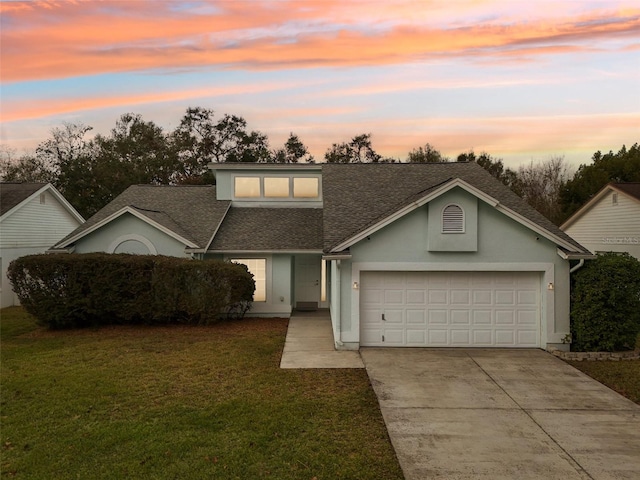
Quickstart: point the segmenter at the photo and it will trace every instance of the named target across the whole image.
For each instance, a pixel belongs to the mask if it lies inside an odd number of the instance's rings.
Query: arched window
[[[464,233],[464,211],[458,204],[449,204],[442,210],[442,233]]]

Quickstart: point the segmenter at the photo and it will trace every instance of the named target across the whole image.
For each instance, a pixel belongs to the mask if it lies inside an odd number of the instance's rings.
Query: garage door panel
[[[427,325],[427,313],[424,309],[416,310],[406,310],[406,321],[407,325]]]
[[[511,330],[503,330],[499,329],[495,331],[495,344],[499,346],[511,346],[516,344],[516,340],[515,331],[510,329]]]
[[[447,305],[448,303],[449,291],[445,290],[430,289],[428,295],[428,301],[430,305]]]
[[[512,290],[495,290],[495,305],[515,305],[515,292]]]
[[[493,330],[475,330],[472,332],[473,336],[473,346],[492,346],[494,343]]]
[[[416,330],[417,329],[408,328],[406,331],[406,336],[407,346],[424,346],[427,340],[426,335],[426,330],[422,329]]]
[[[470,325],[470,310],[451,310],[451,325]]]
[[[445,329],[429,329],[428,334],[428,344],[431,346],[449,346],[449,337],[448,335],[449,331]]]
[[[492,314],[491,310],[472,310],[473,325],[492,325]]]
[[[537,311],[533,310],[524,311],[520,310],[517,316],[517,324],[521,326],[531,326],[535,327],[538,322],[538,316]]]
[[[400,325],[404,324],[404,319],[403,321],[404,313],[404,309],[396,309],[384,308],[384,325]]]
[[[451,330],[450,334],[451,342],[451,346],[470,346],[470,336],[471,332],[467,329],[468,330]]]
[[[448,325],[448,310],[428,310],[428,321],[429,325]]]
[[[405,295],[406,291],[398,289],[389,289],[385,288],[383,297],[385,304],[405,304]]]
[[[473,290],[473,305],[493,305],[493,296],[491,290]]]
[[[540,340],[540,274],[532,272],[362,272],[361,278],[360,307],[361,345],[404,346],[538,347]]]
[[[425,305],[426,303],[426,290],[421,290],[409,289],[406,294],[407,302],[408,304],[412,304]]]

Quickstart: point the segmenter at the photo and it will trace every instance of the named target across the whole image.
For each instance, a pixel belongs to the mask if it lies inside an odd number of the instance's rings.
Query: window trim
[[[441,221],[441,234],[464,234],[466,230],[466,217],[464,209],[462,206],[456,203],[449,203],[443,207],[440,217]],[[456,223],[460,221],[459,229],[452,230],[450,229],[445,229],[445,215],[450,207],[454,207],[459,209],[461,219],[457,220],[456,218]],[[451,220],[447,219],[450,224]]]

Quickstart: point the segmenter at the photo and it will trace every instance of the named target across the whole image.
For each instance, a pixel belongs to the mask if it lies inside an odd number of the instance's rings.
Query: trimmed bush
[[[12,262],[8,270],[8,276],[24,308],[43,324],[55,329],[103,325],[107,324],[160,323],[182,322],[199,324],[212,322],[223,316],[242,317],[250,307],[255,287],[253,277],[244,265],[212,260],[200,261],[161,256],[94,253],[65,255],[34,255],[22,257]]]
[[[573,351],[617,351],[634,349],[640,327],[640,262],[628,254],[608,253],[599,256],[594,260],[589,261],[574,274],[571,296],[571,319],[572,347]]]

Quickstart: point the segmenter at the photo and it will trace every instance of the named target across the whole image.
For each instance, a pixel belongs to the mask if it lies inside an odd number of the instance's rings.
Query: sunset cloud
[[[520,2],[509,0],[391,0],[224,0],[28,0],[0,2],[0,80],[2,84],[0,142],[20,148],[32,148],[48,136],[49,130],[64,121],[81,122],[94,127],[93,133],[107,133],[120,113],[136,112],[167,130],[173,129],[188,106],[200,106],[245,117],[251,127],[268,135],[272,145],[281,145],[291,131],[299,135],[319,160],[331,143],[349,140],[354,135],[370,132],[380,154],[403,159],[410,150],[427,142],[451,156],[471,148],[504,157],[506,163],[565,153],[575,163],[587,160],[596,149],[615,149],[637,141],[640,125],[640,6],[636,0],[564,0]]]
[[[8,82],[157,69],[203,68],[284,69],[325,66],[342,67],[371,66],[434,60],[448,56],[464,56],[476,61],[497,56],[527,58],[561,54],[586,52],[616,42],[608,48],[625,48],[640,40],[640,8],[624,10],[624,15],[609,11],[599,11],[575,17],[550,17],[531,21],[523,17],[514,22],[498,19],[480,24],[464,23],[457,26],[418,23],[411,15],[412,3],[390,6],[365,2],[202,2],[199,10],[180,10],[179,3],[161,2],[42,2],[3,4],[2,80]],[[379,23],[366,31],[362,26],[363,20],[377,18]],[[470,9],[478,2],[466,2]],[[385,22],[381,13],[390,14]]]

